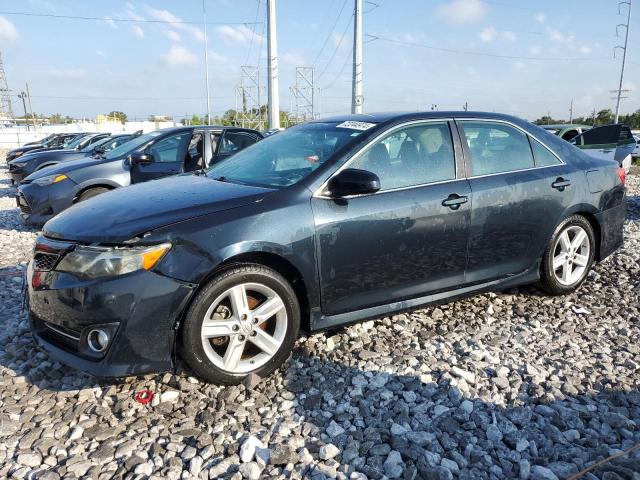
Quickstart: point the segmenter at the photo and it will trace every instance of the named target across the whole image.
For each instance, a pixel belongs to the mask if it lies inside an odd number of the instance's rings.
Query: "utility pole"
[[[626,1],[620,1],[618,4],[618,9],[620,14],[620,5],[628,5],[628,13],[627,20],[626,24],[620,24],[616,26],[616,34],[618,27],[623,26],[625,27],[625,38],[624,47],[620,46],[616,46],[614,49],[614,55],[615,53],[615,49],[620,48],[623,50],[623,54],[620,77],[619,86],[617,93],[616,107],[615,114],[615,123],[618,123],[619,117],[620,103],[623,90],[623,83],[626,58],[628,41],[630,21],[631,10],[632,0]]]
[[[354,37],[353,60],[352,94],[352,105],[351,112],[354,114],[361,114],[363,101],[362,90],[362,0],[355,0],[354,21]]]
[[[25,123],[27,127],[28,132],[29,128],[27,117],[27,111],[25,98],[26,100],[27,96],[27,95],[24,91],[17,95],[22,100],[23,106]]]
[[[596,110],[597,109],[593,109],[592,114],[592,126],[596,127],[595,126]]]
[[[279,129],[280,127],[279,87],[276,27],[276,9],[275,0],[267,0],[268,43],[268,68],[269,72],[268,83],[268,120],[269,128],[274,129]]]
[[[34,129],[35,131],[36,129],[36,124],[35,117],[33,111],[31,102],[31,98],[29,88],[28,83],[26,83],[26,90],[28,101],[29,107],[30,113],[31,111],[31,116]]]
[[[0,53],[0,120],[6,119],[7,121],[14,119],[13,115],[12,104],[10,93],[6,76],[3,65],[2,57]]]
[[[570,107],[569,111],[570,113],[569,123],[572,124],[573,122],[573,99],[574,101],[573,97],[571,100]]]
[[[208,43],[207,30],[206,11],[205,0],[202,0],[203,18],[204,33],[205,73],[206,88],[207,106],[207,119],[206,124],[209,125],[211,121],[210,93],[209,80],[208,55]]]
[[[468,103],[466,100],[464,106],[463,104],[463,109],[464,111],[468,111]]]

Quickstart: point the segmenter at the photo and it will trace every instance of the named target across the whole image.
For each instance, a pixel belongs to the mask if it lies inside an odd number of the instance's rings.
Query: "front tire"
[[[556,229],[543,255],[540,285],[547,293],[554,295],[561,295],[575,291],[584,281],[594,261],[596,243],[593,229],[585,217],[578,215],[573,215],[562,222]]]
[[[211,383],[228,385],[239,384],[250,372],[264,377],[272,373],[289,357],[298,335],[300,322],[300,309],[296,295],[288,281],[277,272],[265,266],[254,264],[237,265],[223,271],[204,286],[193,300],[185,316],[181,332],[181,356],[199,377]]]

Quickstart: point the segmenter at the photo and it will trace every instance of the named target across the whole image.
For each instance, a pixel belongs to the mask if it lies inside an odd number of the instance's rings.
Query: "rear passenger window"
[[[258,140],[254,136],[243,132],[228,132],[224,134],[220,148],[219,154],[233,154],[255,143]]]
[[[461,122],[471,158],[472,168],[472,176],[476,176],[500,173],[521,170],[534,167],[534,160],[527,136],[519,130],[506,124],[498,123],[474,121]]]
[[[364,169],[375,173],[380,179],[381,189],[386,190],[455,179],[455,162],[451,135],[448,123],[444,122],[432,122],[413,126],[398,130],[388,135],[367,148],[361,155],[350,164],[350,168]]]
[[[530,137],[531,146],[532,148],[535,160],[535,165],[539,167],[544,166],[549,166],[554,165],[561,164],[561,161],[548,149],[535,139]]]

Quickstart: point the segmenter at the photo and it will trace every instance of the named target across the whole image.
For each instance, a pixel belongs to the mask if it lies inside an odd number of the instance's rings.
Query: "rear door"
[[[215,162],[222,160],[255,143],[260,139],[256,134],[245,131],[230,131],[228,130],[223,133],[219,147],[214,159]]]
[[[154,179],[177,174],[183,171],[188,146],[192,136],[192,131],[183,131],[178,133],[172,134],[161,138],[155,141],[146,148],[144,152],[152,157],[151,161],[147,163],[136,163],[131,165],[131,183],[138,183]]]
[[[559,221],[559,217],[577,193],[578,177],[552,151],[520,129],[508,123],[489,120],[463,120],[457,122],[467,155],[469,180],[473,196],[467,268],[465,279],[466,283],[479,283],[522,273],[536,266],[547,242]]]

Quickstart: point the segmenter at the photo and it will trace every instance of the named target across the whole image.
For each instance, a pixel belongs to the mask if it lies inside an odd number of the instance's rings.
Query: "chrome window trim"
[[[455,118],[451,117],[447,118],[413,120],[408,122],[397,125],[380,133],[364,146],[355,153],[324,182],[313,193],[312,198],[328,199],[332,200],[336,198],[322,194],[331,179],[345,169],[367,149],[383,138],[401,129],[416,125],[428,123],[444,123],[449,128],[453,150],[454,172],[455,178],[451,179],[393,188],[393,189],[380,190],[373,193],[354,195],[350,195],[339,197],[345,199],[369,196],[410,189],[462,180],[465,178],[457,178],[458,173],[455,152],[455,142],[453,138],[453,133],[449,124]]]
[[[566,164],[546,143],[542,141],[536,136],[528,132],[519,126],[511,122],[505,120],[499,119],[475,118],[463,118],[456,120],[456,122],[462,124],[463,130],[462,134],[464,135],[464,122],[469,121],[491,123],[501,123],[512,127],[520,131],[526,136],[530,137],[539,143],[545,148],[561,162],[557,165],[535,166],[535,156],[532,150],[532,157],[534,161],[534,167],[522,169],[505,171],[506,172],[499,172],[481,175],[475,175],[467,176],[468,179],[483,178],[491,176],[502,175],[513,173],[542,169],[561,166]],[[472,165],[473,163],[473,158],[469,158]],[[466,141],[466,134],[464,141]]]

